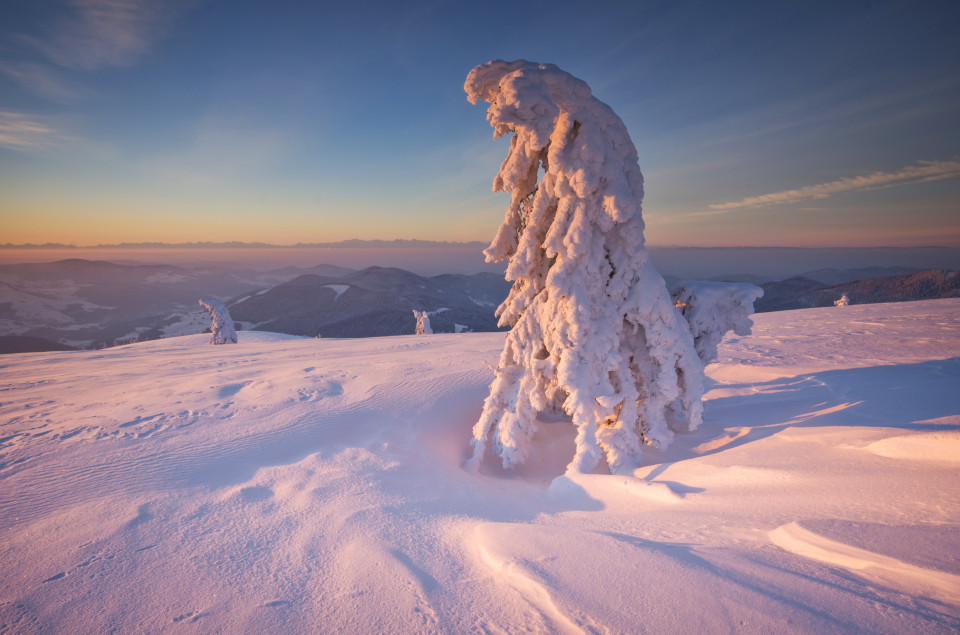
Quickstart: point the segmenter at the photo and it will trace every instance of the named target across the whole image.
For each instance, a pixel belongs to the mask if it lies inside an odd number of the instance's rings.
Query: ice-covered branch
[[[727,332],[732,331],[738,335],[745,336],[750,334],[753,323],[749,317],[754,311],[753,302],[763,296],[763,290],[755,285],[744,283],[710,282],[703,281],[685,281],[673,294],[674,305],[686,319],[694,339],[696,351],[704,364],[709,364],[717,358],[717,347]]]

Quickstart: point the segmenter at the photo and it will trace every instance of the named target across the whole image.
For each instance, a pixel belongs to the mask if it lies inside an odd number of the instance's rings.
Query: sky
[[[257,241],[283,245],[351,239],[491,241],[508,201],[490,184],[506,152],[506,140],[493,140],[483,105],[469,105],[462,86],[469,69],[494,58],[554,63],[582,80],[623,119],[638,150],[645,183],[644,215],[648,245],[679,246],[960,246],[960,2],[603,2],[528,1],[494,2],[274,2],[167,0],[7,0],[0,5],[0,243],[109,244],[127,242]]]

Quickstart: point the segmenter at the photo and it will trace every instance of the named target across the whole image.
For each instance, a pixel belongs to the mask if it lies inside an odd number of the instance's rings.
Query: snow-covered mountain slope
[[[851,304],[880,303],[940,299],[960,297],[960,273],[956,270],[933,269],[913,273],[854,279],[827,286],[812,278],[800,277],[763,284],[764,296],[755,303],[756,311],[761,312],[832,306],[842,295],[847,295]],[[824,272],[813,272],[814,276],[824,273],[821,277],[826,279],[830,276]]]
[[[463,470],[470,439],[504,336],[498,333],[321,340],[242,331],[237,345],[210,346],[206,335],[188,336],[98,351],[8,355],[0,368],[0,631],[245,632],[956,632],[960,626],[960,299],[760,314],[751,336],[724,340],[718,363],[711,365],[704,424],[663,451],[650,450],[635,477],[560,476],[574,449],[570,422],[553,420],[535,439],[540,453],[513,473],[485,463],[476,473]]]
[[[275,272],[261,272],[217,266],[127,265],[109,262],[69,259],[50,263],[0,264],[0,335],[19,335],[39,337],[74,346],[88,346],[147,335],[152,339],[165,335],[197,333],[209,326],[209,318],[201,325],[194,323],[198,298],[212,295],[226,298],[262,285],[268,285],[292,278],[303,270],[292,268]],[[349,270],[322,266],[315,270],[339,275]],[[1,346],[0,352],[16,352]]]
[[[412,317],[413,310],[428,312],[435,332],[458,333],[456,325],[462,325],[472,331],[498,331],[495,309],[504,299],[511,285],[500,274],[480,273],[471,275],[451,274],[425,277],[397,268],[369,267],[339,276],[321,275],[303,275],[258,294],[232,302],[229,307],[232,316],[254,329],[308,336],[337,337],[362,337],[413,334],[416,322]]]

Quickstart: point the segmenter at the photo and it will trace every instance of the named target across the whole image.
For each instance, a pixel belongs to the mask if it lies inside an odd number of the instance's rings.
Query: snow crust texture
[[[623,123],[609,107],[594,97],[586,83],[552,65],[496,60],[472,69],[464,85],[470,102],[489,101],[487,116],[496,137],[511,133],[511,146],[493,182],[493,190],[511,193],[511,201],[495,239],[484,252],[488,261],[509,260],[505,276],[514,286],[497,312],[501,326],[511,326],[484,409],[474,429],[474,464],[482,459],[488,444],[507,468],[527,461],[540,413],[567,413],[578,431],[570,472],[591,472],[604,458],[611,472],[628,473],[640,462],[643,443],[665,448],[676,432],[694,430],[702,420],[703,368],[686,323],[674,308],[662,276],[652,267],[644,243],[641,207],[643,184],[636,151]]]
[[[209,297],[198,300],[201,305],[210,312],[212,318],[210,343],[215,345],[231,343],[237,343],[237,336],[232,318],[230,316],[229,311],[222,301],[216,298]]]
[[[751,337],[726,336],[707,371],[704,424],[663,449],[645,448],[643,465],[629,475],[564,474],[576,433],[567,416],[540,421],[529,460],[509,471],[489,452],[476,471],[462,469],[471,452],[468,439],[506,337],[502,332],[334,340],[240,331],[240,345],[214,347],[200,334],[92,351],[14,354],[0,357],[0,632],[21,633],[824,633],[958,633],[960,621],[960,299],[758,313]]]
[[[725,335],[731,331],[740,336],[750,335],[753,323],[749,316],[754,312],[753,302],[763,296],[763,290],[755,285],[744,283],[712,282],[704,281],[685,281],[673,294],[674,305],[681,313],[689,325],[697,353],[704,364],[709,364],[717,358],[717,348]]]

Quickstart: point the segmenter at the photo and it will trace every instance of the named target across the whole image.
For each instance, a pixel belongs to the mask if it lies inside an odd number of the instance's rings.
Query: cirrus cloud
[[[40,39],[32,38],[34,45],[56,64],[65,68],[89,70],[113,66],[130,66],[147,51],[179,9],[181,3],[159,0],[70,0],[71,12],[63,17],[48,38]]]
[[[748,208],[756,208],[804,202],[829,198],[845,194],[868,191],[925,182],[956,178],[960,178],[960,161],[921,161],[916,165],[905,167],[895,172],[875,172],[868,175],[844,178],[826,183],[746,198],[736,201],[709,205],[709,209],[717,213]]]
[[[77,91],[71,87],[53,71],[45,65],[31,62],[20,62],[18,63],[0,63],[0,72],[14,80],[33,93],[58,101],[66,101],[77,97]]]
[[[20,112],[0,111],[0,147],[21,151],[35,150],[47,148],[63,143],[75,140],[61,131],[46,117]]]

